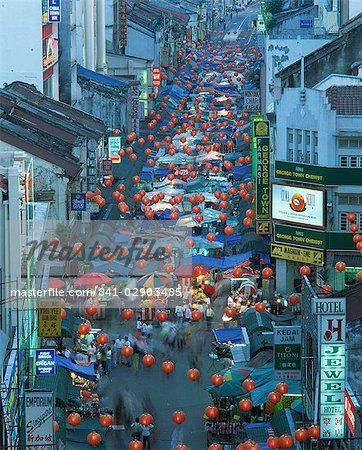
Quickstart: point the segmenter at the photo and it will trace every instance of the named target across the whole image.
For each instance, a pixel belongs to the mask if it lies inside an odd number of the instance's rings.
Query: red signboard
[[[161,84],[161,71],[159,67],[154,67],[152,70],[152,82],[153,86],[160,86]]]
[[[112,175],[112,161],[110,160],[103,160],[102,163],[102,169],[103,175],[108,176],[108,175]]]
[[[349,428],[352,435],[353,437],[355,433],[355,406],[351,397],[346,388],[345,390],[345,414],[344,412],[346,422]]]

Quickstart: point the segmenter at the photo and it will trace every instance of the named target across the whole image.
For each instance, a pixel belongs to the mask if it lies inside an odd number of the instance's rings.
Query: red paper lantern
[[[138,261],[137,259],[136,265],[139,269],[143,269],[145,268],[147,264],[145,260],[143,259],[139,259]]]
[[[362,271],[360,271],[358,272],[356,277],[357,281],[362,282]]]
[[[106,413],[106,414],[101,415],[99,419],[100,425],[107,428],[111,426],[113,423],[113,418],[111,414]]]
[[[202,319],[203,315],[201,311],[200,310],[196,310],[192,312],[191,316],[194,321],[198,321]]]
[[[66,316],[67,315],[65,309],[61,308],[61,317],[63,320]]]
[[[172,415],[172,420],[177,424],[181,424],[185,422],[186,418],[185,413],[182,411],[175,411]]]
[[[266,308],[265,304],[261,302],[257,302],[255,306],[255,310],[260,313],[261,313],[265,312]]]
[[[188,369],[187,376],[190,380],[195,381],[199,379],[200,377],[200,372],[199,370],[195,368]]]
[[[332,292],[333,290],[333,288],[329,285],[322,285],[321,289],[323,294],[328,294]]]
[[[90,392],[87,390],[83,390],[82,389],[81,394],[84,399],[89,399],[91,396]]]
[[[320,435],[320,429],[319,425],[315,424],[313,424],[308,428],[308,432],[309,436],[313,438],[314,439],[318,439]]]
[[[274,392],[269,393],[268,398],[269,402],[273,404],[277,404],[281,399],[281,395],[277,392],[276,392],[272,391]]]
[[[344,262],[340,261],[335,264],[335,269],[340,272],[343,272],[345,270],[346,266],[346,264]]]
[[[356,214],[352,213],[348,213],[350,214],[347,214],[346,219],[347,217],[347,221],[351,222],[355,222],[356,220]]]
[[[358,234],[356,234],[353,236],[353,240],[356,244],[362,241],[362,235]]]
[[[85,323],[83,323],[78,326],[78,333],[82,335],[85,335],[89,333],[91,328],[89,324]]]
[[[208,233],[206,236],[206,238],[209,242],[213,242],[216,238],[216,235],[213,233]]]
[[[164,362],[163,362],[161,367],[163,372],[167,374],[168,375],[172,373],[174,371],[175,367],[174,363],[170,361],[166,361]]]
[[[101,442],[101,438],[100,434],[94,431],[87,435],[87,441],[89,445],[93,446],[97,446]]]
[[[59,430],[59,425],[57,421],[53,420],[53,429],[54,433],[57,433]]]
[[[349,228],[351,232],[356,233],[359,229],[358,225],[356,224],[351,224]]]
[[[230,226],[226,226],[224,231],[226,235],[232,235],[234,231],[232,227]]]
[[[218,387],[222,385],[224,381],[223,376],[219,374],[214,374],[213,376],[212,374],[211,380],[212,384],[213,384]]]
[[[132,356],[134,353],[134,348],[128,345],[121,348],[121,353],[124,357],[128,358]]]
[[[248,227],[250,227],[252,224],[252,219],[249,217],[245,217],[243,220],[244,225]]]
[[[309,436],[308,432],[307,430],[303,428],[300,428],[295,431],[294,436],[297,441],[302,443],[308,440]]]
[[[271,268],[267,267],[265,267],[262,271],[262,277],[265,278],[269,278],[273,276],[273,272]]]
[[[188,450],[188,446],[185,444],[178,444],[177,446],[176,444],[175,450]]]
[[[77,253],[75,254],[82,252],[82,251],[84,248],[84,247],[83,243],[79,242],[78,242],[74,244],[73,249],[74,253]]]
[[[299,272],[302,276],[309,276],[311,272],[311,269],[307,266],[305,265],[300,267]]]
[[[151,414],[147,413],[144,413],[140,416],[139,421],[142,425],[147,426],[153,423],[153,418]]]
[[[279,438],[275,436],[270,436],[267,441],[267,445],[270,449],[274,450],[278,449],[279,445]]]
[[[285,449],[291,448],[294,444],[293,437],[287,434],[283,434],[283,435],[279,437],[279,446]]]
[[[283,382],[281,382],[276,385],[276,390],[279,394],[283,395],[287,393],[289,388],[288,384]]]
[[[226,307],[224,311],[224,312],[226,316],[232,318],[230,317],[234,317],[237,313],[235,309],[235,308],[230,307]]]
[[[143,449],[143,445],[141,441],[137,440],[132,440],[129,444],[129,450],[141,450]]]
[[[296,305],[300,303],[300,299],[299,295],[295,294],[291,294],[288,299],[289,303],[292,305]]]
[[[252,401],[249,399],[245,399],[247,398],[240,400],[239,404],[239,408],[243,411],[246,412],[251,410],[253,406]]]
[[[87,315],[91,316],[95,316],[93,315],[97,314],[97,308],[94,306],[88,306],[86,309],[86,311]]]
[[[219,413],[219,411],[217,407],[213,406],[207,406],[204,413],[209,419],[214,419],[218,417]]]
[[[109,338],[107,334],[105,333],[101,333],[97,338],[97,342],[102,345],[107,344],[109,340]]]
[[[122,310],[122,317],[126,320],[131,320],[134,316],[134,311],[131,309],[127,309],[129,308]]]
[[[222,450],[223,448],[221,444],[214,443],[212,444],[208,447],[208,450]]]
[[[94,193],[91,191],[87,191],[85,195],[86,195],[86,199],[89,200],[90,200],[94,197]]]
[[[152,366],[155,362],[155,360],[154,356],[150,354],[147,354],[143,356],[142,361],[145,366],[148,367]]]
[[[71,413],[67,416],[67,420],[70,425],[74,427],[76,427],[81,421],[81,416],[77,413]]]
[[[165,311],[161,311],[157,313],[156,317],[158,321],[163,322],[167,320],[168,319],[168,315]]]
[[[245,390],[250,392],[255,389],[256,385],[255,381],[249,378],[248,378],[243,381],[242,385]]]

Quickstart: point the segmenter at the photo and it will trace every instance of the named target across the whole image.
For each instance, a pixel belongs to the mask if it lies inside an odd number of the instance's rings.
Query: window
[[[340,156],[339,157],[339,163],[338,163],[340,167],[348,167],[361,168],[362,166],[362,154],[361,156],[357,155],[342,155]]]
[[[312,147],[314,156],[314,160],[313,162],[314,164],[318,164],[319,157],[318,153],[318,132],[314,131],[312,131],[311,135],[312,143]]]
[[[341,205],[362,205],[362,196],[360,195],[338,195],[338,204]]]
[[[343,212],[339,214],[339,227],[340,231],[349,231],[349,227],[350,223],[347,220],[347,212]],[[356,213],[356,222],[360,229],[362,226],[362,212],[358,213]]]
[[[339,138],[338,141],[338,147],[342,149],[347,149],[345,148],[354,149],[362,149],[362,139],[354,138]]]
[[[294,159],[294,130],[290,128],[288,128],[287,131],[287,157],[288,161],[293,161]]]

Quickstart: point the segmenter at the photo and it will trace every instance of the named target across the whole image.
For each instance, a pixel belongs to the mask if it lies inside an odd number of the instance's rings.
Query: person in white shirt
[[[191,320],[192,312],[189,304],[188,303],[185,307],[185,321],[188,322]]]
[[[142,332],[145,336],[147,333],[148,327],[147,323],[144,322],[141,327]]]
[[[96,357],[97,349],[93,342],[89,345],[88,350],[89,359],[90,363],[95,363],[96,361]]]
[[[236,304],[234,300],[234,299],[231,294],[230,294],[227,300],[227,306],[233,308],[235,308]]]
[[[136,324],[137,332],[141,333],[142,329],[142,322],[138,319]]]
[[[108,375],[110,374],[111,368],[111,364],[112,354],[111,347],[109,346],[107,346],[106,353],[106,367],[105,374]]]
[[[115,342],[115,346],[117,350],[117,354],[116,363],[119,364],[120,364],[120,359],[123,360],[121,352],[121,348],[123,347],[123,340],[120,335],[116,340]]]

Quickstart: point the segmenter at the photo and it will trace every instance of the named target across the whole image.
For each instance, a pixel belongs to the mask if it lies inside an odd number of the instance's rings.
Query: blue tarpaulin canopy
[[[242,342],[241,335],[241,327],[232,327],[234,328],[220,329],[214,329],[213,332],[217,341],[221,343],[229,342],[229,341],[235,344],[239,344]]]
[[[97,380],[94,369],[94,364],[92,363],[87,366],[85,366],[75,363],[73,359],[64,357],[65,356],[55,355],[55,365],[61,367],[65,368],[69,372],[74,372],[82,377],[91,381],[95,381]]]
[[[244,262],[252,257],[253,253],[251,251],[245,253],[229,256],[222,258],[217,258],[200,255],[196,255],[192,257],[192,262],[195,264],[201,264],[211,269],[211,268],[218,267],[222,272]],[[265,264],[270,264],[270,259],[267,254],[260,254],[262,259],[264,260]]]
[[[234,180],[237,181],[244,180],[248,180],[252,178],[252,165],[250,164],[246,164],[248,165],[235,166],[233,169]]]
[[[267,402],[269,393],[275,390],[278,381],[274,380],[271,380],[255,389],[251,392],[251,399],[254,406],[258,406],[263,404]],[[289,388],[288,391],[288,395],[299,395],[302,393],[301,388],[301,381],[288,380],[287,384]],[[253,376],[253,372],[251,376]]]
[[[164,176],[164,177],[171,173],[174,173],[174,170],[171,170],[167,168],[159,168],[155,170],[154,176],[160,177]]]

